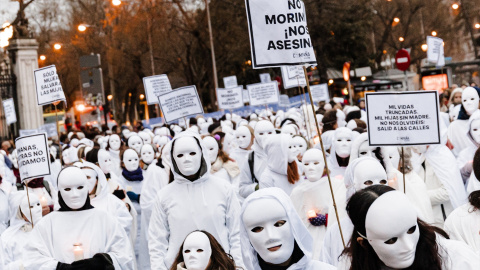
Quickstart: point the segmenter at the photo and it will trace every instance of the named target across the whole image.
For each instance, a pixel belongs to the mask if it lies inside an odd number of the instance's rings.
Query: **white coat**
[[[253,177],[251,171],[248,161],[248,157],[243,161],[237,162],[241,170],[239,184],[239,193],[244,199],[254,192],[256,187],[258,183],[253,181]],[[260,181],[260,177],[267,166],[267,157],[264,149],[260,147],[256,141],[252,147],[253,155],[253,172],[257,181]]]
[[[466,135],[468,131],[468,120],[462,120],[458,119],[454,121],[448,126],[448,128],[447,135],[449,140],[453,146],[454,147],[452,151],[455,156],[458,156],[461,151],[467,147],[471,146],[471,142],[467,137]]]
[[[480,256],[480,210],[475,208],[469,203],[467,203],[459,207],[452,212],[445,222],[444,227],[445,231],[448,233],[451,239],[461,241],[468,245]]]
[[[170,165],[175,180],[160,191],[155,202],[150,220],[148,235],[148,243],[150,254],[151,269],[169,269],[172,265],[181,245],[188,234],[196,230],[205,230],[211,233],[218,241],[227,253],[231,254],[237,266],[243,267],[241,254],[239,229],[240,223],[239,211],[240,206],[233,188],[223,180],[210,175],[210,167],[206,150],[201,139],[195,134],[183,132],[166,145],[170,148],[179,137],[195,137],[202,151],[201,177],[193,182],[185,178],[177,171],[174,159]]]

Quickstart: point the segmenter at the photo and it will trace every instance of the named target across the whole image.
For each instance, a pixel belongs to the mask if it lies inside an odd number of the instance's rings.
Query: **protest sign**
[[[301,66],[282,66],[281,68],[283,83],[284,88],[287,89],[297,87],[303,87],[307,85],[307,84],[303,69]]]
[[[440,137],[438,99],[438,93],[435,91],[416,91],[414,92],[388,93],[366,93],[367,122],[369,139],[370,146],[392,146],[415,145],[440,144]]]
[[[203,114],[203,108],[198,95],[197,90],[195,86],[186,86],[167,93],[159,96],[160,107],[164,115],[165,121],[169,123],[175,120],[192,115]]]
[[[55,65],[51,65],[46,67],[38,69],[34,71],[34,75],[36,88],[37,102],[38,105],[46,105],[52,103],[56,101],[66,101],[62,86],[59,78],[57,72]]]
[[[4,111],[7,125],[17,122],[16,114],[15,111],[15,107],[13,98],[11,98],[9,99],[3,100],[2,104],[3,104]]]
[[[20,129],[19,132],[20,137],[26,136],[34,134],[39,133],[37,129]]]
[[[44,176],[50,175],[50,162],[48,146],[47,141],[47,135],[43,133],[39,133],[41,134],[36,134],[20,137],[15,140],[16,149],[17,149],[19,171],[22,182],[23,181]]]
[[[280,95],[279,98],[279,106],[282,107],[290,107],[290,100],[288,96],[289,95]]]
[[[431,36],[427,36],[427,60],[430,62],[435,63],[437,67],[440,67],[445,66],[444,47],[443,43],[444,45],[443,39],[436,37]]]
[[[246,0],[246,7],[250,38],[253,68],[279,67],[289,65],[316,64],[315,54],[308,30],[305,8],[303,1],[299,0],[279,0],[275,1],[267,0]]]
[[[247,89],[249,94],[250,105],[253,106],[260,105],[264,105],[274,103],[279,103],[279,98],[278,83],[275,81],[268,83],[262,83],[247,85]]]
[[[217,92],[217,99],[218,105],[220,109],[233,109],[237,108],[242,107],[244,106],[243,99],[243,87],[241,86],[237,86],[237,87],[225,89],[220,89],[222,88],[217,89],[216,94]]]
[[[260,74],[260,79],[261,83],[266,83],[271,82],[271,78],[269,73],[264,73]]]
[[[55,123],[47,123],[49,124],[45,124],[39,127],[38,132],[39,133],[46,133],[48,137],[53,137],[58,135],[57,132],[57,128]]]
[[[226,88],[230,88],[237,87],[238,85],[237,81],[237,77],[235,76],[231,76],[227,77],[224,77],[223,79],[224,83],[224,87]]]
[[[172,91],[171,85],[169,81],[168,76],[164,74],[160,75],[156,75],[143,78],[143,82],[145,90],[146,100],[148,105],[158,104],[158,96]]]
[[[325,101],[329,102],[329,95],[328,86],[325,82],[325,84],[321,84],[315,85],[310,86],[310,88],[312,96],[314,102]]]
[[[246,103],[247,103],[251,100],[249,100],[249,95],[248,90],[244,89],[242,93],[243,98],[243,102]]]

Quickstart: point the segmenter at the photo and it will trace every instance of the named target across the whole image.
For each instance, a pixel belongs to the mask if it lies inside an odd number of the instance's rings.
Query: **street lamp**
[[[85,105],[83,104],[78,104],[76,107],[76,108],[79,112],[83,112],[85,109]]]
[[[459,8],[459,4],[457,3],[453,3],[451,7],[453,8],[451,9],[457,10]]]
[[[473,26],[477,29],[480,29],[480,23],[477,23]]]
[[[365,75],[364,77],[363,75],[361,78],[361,81],[365,81],[366,79]]]
[[[122,1],[120,0],[112,0],[112,5],[117,6],[121,5],[122,3]]]
[[[113,99],[113,95],[108,95],[107,98],[108,101],[111,101]]]
[[[396,23],[399,23],[400,21],[401,20],[397,17],[396,17],[392,20]]]
[[[421,47],[422,51],[426,52],[428,48],[427,44],[422,44]]]
[[[54,49],[56,50],[60,50],[62,47],[63,46],[59,43],[55,43],[53,46]]]
[[[431,35],[435,37],[436,35],[437,37],[437,32],[436,31],[432,31],[431,34]]]
[[[87,27],[86,25],[82,24],[81,23],[78,27],[78,29],[81,33],[82,32],[86,31]]]
[[[328,84],[331,85],[335,82],[334,81],[333,79],[329,79]]]
[[[145,96],[144,94],[140,94],[139,98],[140,96],[140,100],[142,100],[146,97]]]
[[[45,61],[46,60],[46,56],[44,55],[40,55],[40,57],[39,57],[41,61]]]
[[[404,41],[404,38],[403,37],[399,37],[399,41],[402,42]]]

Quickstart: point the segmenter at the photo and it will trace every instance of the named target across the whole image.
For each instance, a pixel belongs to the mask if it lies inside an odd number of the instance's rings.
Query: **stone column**
[[[18,120],[20,129],[36,129],[44,124],[43,115],[43,107],[37,105],[37,101],[34,74],[34,70],[38,69],[38,56],[37,52],[38,48],[38,42],[34,39],[12,39],[8,48],[7,47],[9,54],[13,71],[17,79],[17,87],[14,96],[18,110]]]

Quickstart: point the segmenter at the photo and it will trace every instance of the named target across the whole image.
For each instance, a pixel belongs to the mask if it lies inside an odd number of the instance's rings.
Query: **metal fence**
[[[14,97],[14,93],[16,93],[16,76],[12,73],[7,70],[3,70],[0,73],[0,102],[6,99]],[[6,123],[3,107],[1,104],[2,109],[0,111],[0,139],[4,140],[10,137],[10,131],[13,131]],[[17,103],[16,105],[16,111],[18,112]]]

